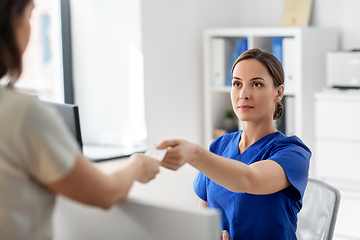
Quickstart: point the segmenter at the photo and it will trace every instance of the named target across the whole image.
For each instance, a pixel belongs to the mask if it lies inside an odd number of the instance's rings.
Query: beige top
[[[16,239],[39,240],[52,238],[51,222],[55,199],[55,195],[42,185],[58,180],[71,170],[75,162],[76,156],[80,151],[77,143],[54,110],[44,104],[36,97],[19,93],[9,89],[0,89],[0,239]]]

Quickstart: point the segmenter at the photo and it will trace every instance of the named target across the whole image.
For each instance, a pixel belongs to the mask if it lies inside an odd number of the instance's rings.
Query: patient
[[[302,199],[307,183],[311,152],[303,142],[296,136],[288,137],[280,132],[275,128],[273,120],[278,119],[282,115],[283,109],[281,102],[284,92],[284,73],[280,62],[271,53],[258,49],[250,49],[239,56],[232,68],[232,79],[231,100],[234,112],[242,123],[242,130],[224,135],[214,140],[208,151],[197,145],[183,140],[171,140],[162,142],[157,148],[169,148],[167,154],[162,162],[162,166],[171,169],[176,170],[184,164],[188,163],[200,171],[193,184],[195,192],[198,196],[200,206],[219,209],[222,213],[221,228],[224,232],[223,239],[245,239],[250,240],[279,239],[296,240],[297,215],[302,206]]]
[[[110,175],[105,175],[98,171],[82,154],[76,141],[68,131],[58,115],[51,109],[40,102],[36,97],[18,93],[12,88],[22,71],[22,56],[28,44],[30,33],[30,19],[34,4],[33,0],[1,0],[0,5],[0,80],[7,76],[11,79],[7,87],[0,88],[0,239],[24,239],[29,240],[52,239],[51,222],[56,194],[61,194],[82,203],[104,208],[108,208],[126,197],[134,181],[145,183],[154,178],[159,171],[160,164],[158,160],[150,158],[142,154],[132,155],[127,166]]]

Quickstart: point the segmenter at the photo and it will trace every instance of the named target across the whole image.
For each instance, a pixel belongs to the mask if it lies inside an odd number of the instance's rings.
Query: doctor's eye
[[[241,86],[241,83],[237,81],[235,81],[234,83],[233,81],[233,85],[236,89],[237,88]]]
[[[263,85],[260,83],[256,82],[252,85],[255,87],[261,87]]]

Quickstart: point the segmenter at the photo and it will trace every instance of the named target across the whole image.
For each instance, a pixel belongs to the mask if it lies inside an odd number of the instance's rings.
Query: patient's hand
[[[146,183],[155,178],[155,177],[159,172],[160,163],[157,159],[151,158],[142,154],[133,154],[130,158],[130,159],[134,165],[135,164],[138,170],[137,178],[136,178],[139,182],[144,183]]]
[[[221,239],[224,240],[232,240],[229,235],[229,234],[227,230],[223,230],[222,232]]]

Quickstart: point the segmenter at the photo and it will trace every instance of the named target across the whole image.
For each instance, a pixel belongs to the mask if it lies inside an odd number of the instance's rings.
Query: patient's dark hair
[[[32,0],[1,0],[0,3],[0,81],[7,73],[12,80],[11,83],[12,84],[18,79],[21,74],[22,70],[22,57],[14,34],[13,23],[14,19],[22,15],[25,8]]]
[[[258,61],[264,65],[268,70],[273,80],[274,86],[277,87],[284,84],[284,73],[283,68],[280,62],[274,55],[269,52],[257,48],[253,48],[246,51],[240,55],[233,65],[231,73],[231,77],[233,76],[233,72],[236,65],[238,63],[241,61],[249,59],[254,59]],[[284,109],[284,105],[280,102],[279,101],[276,105],[275,111],[273,117],[274,120],[278,119],[282,116]]]

